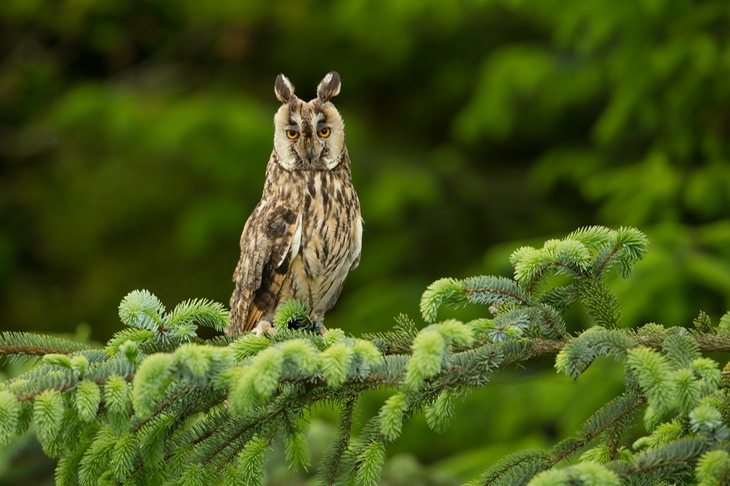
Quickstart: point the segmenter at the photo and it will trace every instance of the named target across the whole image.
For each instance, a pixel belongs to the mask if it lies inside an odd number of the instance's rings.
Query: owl
[[[339,74],[331,71],[318,85],[316,99],[306,102],[295,96],[293,84],[283,75],[277,76],[274,87],[275,95],[282,104],[274,116],[274,147],[268,163],[262,198],[245,224],[240,242],[241,255],[233,277],[235,288],[231,298],[231,333],[254,331],[260,334],[271,328],[271,321],[279,305],[289,299],[297,299],[308,307],[313,322],[319,320],[337,301],[348,273],[358,265],[361,253],[362,223],[359,201],[351,180],[350,160],[346,146],[344,121],[330,99],[340,92],[341,82]]]

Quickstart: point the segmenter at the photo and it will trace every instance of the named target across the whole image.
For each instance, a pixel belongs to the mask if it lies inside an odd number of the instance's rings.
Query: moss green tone
[[[271,152],[272,114],[279,104],[270,89],[277,74],[284,71],[306,98],[325,72],[336,69],[344,82],[338,105],[345,117],[354,178],[365,220],[362,264],[349,276],[336,307],[326,315],[328,328],[340,328],[349,336],[382,333],[398,325],[405,332],[388,341],[386,352],[409,354],[423,290],[438,279],[485,275],[512,276],[508,256],[523,245],[538,248],[582,225],[636,226],[651,239],[650,251],[627,280],[609,276],[604,283],[617,299],[600,314],[575,306],[560,315],[566,334],[576,335],[600,318],[607,332],[613,320],[630,329],[649,322],[688,327],[703,308],[696,329],[706,329],[730,308],[730,154],[727,34],[730,30],[726,0],[640,0],[636,2],[545,0],[248,1],[0,0],[0,331],[54,333],[57,349],[38,347],[34,335],[16,346],[31,353],[65,354],[106,343],[121,354],[114,373],[127,381],[133,368],[125,363],[149,355],[143,344],[155,332],[137,327],[120,331],[116,305],[132,288],[150,289],[169,309],[193,296],[227,304],[242,225],[261,194],[264,164]],[[441,433],[432,432],[425,414],[404,423],[405,434],[388,446],[382,481],[403,484],[461,484],[510,451],[543,447],[570,436],[593,412],[623,389],[621,346],[604,353],[598,348],[577,362],[588,374],[574,382],[543,358],[526,369],[507,368],[486,387],[452,399],[455,416]],[[0,450],[0,479],[12,484],[49,484],[56,461],[43,461],[33,430],[27,437]],[[454,311],[441,307],[435,321],[453,317],[501,342],[530,337],[519,319],[497,322],[478,305],[465,305]],[[314,414],[310,442],[313,465],[334,440],[336,409],[324,403]],[[382,390],[367,395],[355,406],[354,436],[389,396]],[[277,446],[267,469],[270,479],[289,484],[288,464]],[[700,341],[702,354],[722,364],[724,358],[703,351],[723,348],[722,339]],[[703,382],[691,379],[682,365],[689,404]],[[33,406],[25,403],[18,414],[18,430],[26,430]],[[12,377],[26,370],[23,360],[11,360],[2,371]],[[642,331],[659,353],[665,339],[648,328]],[[92,369],[105,353],[84,355]],[[586,282],[581,292],[603,291],[595,282]],[[71,338],[83,348],[70,350],[59,340]],[[218,332],[205,327],[199,337],[209,338]],[[636,431],[622,446],[627,447],[644,432]],[[70,399],[64,405],[69,415],[76,407]]]

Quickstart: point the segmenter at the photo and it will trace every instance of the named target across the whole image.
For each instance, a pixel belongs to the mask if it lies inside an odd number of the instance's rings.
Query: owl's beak
[[[309,139],[305,138],[303,147],[305,152],[307,162],[311,164],[312,161],[314,156],[314,149],[312,141]]]

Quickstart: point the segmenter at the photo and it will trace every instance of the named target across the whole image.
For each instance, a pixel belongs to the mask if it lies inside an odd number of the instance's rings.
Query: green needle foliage
[[[597,357],[610,356],[624,364],[626,389],[595,412],[574,435],[545,450],[519,451],[490,466],[469,484],[551,486],[559,485],[682,484],[721,485],[730,481],[729,384],[717,362],[702,353],[730,350],[730,327],[726,315],[717,326],[703,313],[692,328],[666,328],[655,323],[636,328],[620,327],[620,306],[603,279],[610,270],[625,278],[647,251],[647,239],[635,228],[586,227],[538,248],[522,247],[513,253],[514,279],[490,276],[438,280],[425,290],[420,304],[425,327],[402,315],[393,331],[356,338],[334,328],[320,334],[299,302],[283,304],[274,320],[276,332],[263,336],[248,334],[201,339],[197,335],[198,326],[226,329],[228,312],[219,304],[204,300],[189,300],[168,311],[150,291],[133,291],[123,299],[118,312],[125,326],[102,350],[50,337],[11,333],[0,334],[0,352],[6,356],[42,356],[29,372],[3,382],[0,388],[0,444],[5,444],[33,423],[44,452],[58,459],[57,484],[242,484],[266,484],[266,455],[279,446],[293,470],[312,467],[307,441],[308,411],[324,401],[339,406],[338,436],[317,467],[321,483],[379,484],[388,446],[402,435],[404,423],[415,414],[424,413],[428,426],[440,432],[460,417],[454,403],[469,390],[487,385],[491,377],[502,369],[543,356],[555,356],[555,369],[578,380]],[[364,391],[385,387],[393,393],[359,431],[352,428],[355,405]],[[437,321],[442,308],[471,304],[484,306],[483,317],[465,323],[449,318]],[[573,305],[581,305],[593,322],[577,335],[567,334],[562,314]]]

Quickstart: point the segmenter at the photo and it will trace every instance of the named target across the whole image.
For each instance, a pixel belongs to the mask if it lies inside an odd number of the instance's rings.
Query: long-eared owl
[[[234,274],[235,289],[231,298],[231,333],[254,330],[261,332],[267,330],[278,305],[289,299],[298,299],[309,308],[312,320],[317,320],[334,305],[339,296],[347,273],[358,265],[361,253],[362,223],[359,200],[352,184],[350,162],[345,142],[344,121],[330,99],[339,93],[341,85],[339,73],[331,72],[317,86],[317,97],[307,103],[294,95],[294,85],[282,74],[276,78],[274,92],[282,104],[274,116],[274,147],[268,163],[262,198],[245,224],[240,242],[241,255]]]

